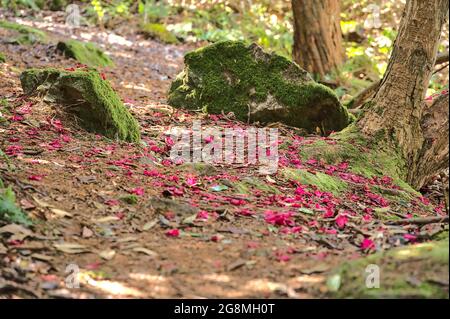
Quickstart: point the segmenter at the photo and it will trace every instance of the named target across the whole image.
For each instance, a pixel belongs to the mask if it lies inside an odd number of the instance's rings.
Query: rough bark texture
[[[323,0],[319,1],[313,0],[292,0],[292,5],[294,16],[294,38],[293,59],[303,68],[309,72],[318,75],[322,77],[331,71],[342,63],[344,59],[344,53],[342,45],[342,35],[340,25],[340,0]]]
[[[424,141],[423,146],[419,155],[420,160],[417,165],[417,174],[413,177],[412,184],[420,186],[425,185],[435,173],[448,167],[449,155],[449,95],[445,94],[438,97],[430,107],[426,108],[421,123],[421,128],[423,133]]]
[[[416,188],[420,188],[422,182],[432,169],[424,169],[429,164],[422,162],[429,157],[423,157],[428,144],[422,125],[422,120],[425,110],[424,98],[434,66],[442,28],[448,17],[449,0],[409,0],[406,5],[391,57],[385,74],[373,100],[366,105],[366,111],[358,123],[361,130],[365,135],[374,138],[374,141],[381,141],[385,142],[396,151],[400,152],[406,163],[404,170],[406,180]]]

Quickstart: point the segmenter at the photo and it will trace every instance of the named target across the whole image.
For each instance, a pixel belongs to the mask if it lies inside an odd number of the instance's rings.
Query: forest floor
[[[196,47],[191,44],[168,45],[144,39],[126,25],[117,27],[116,33],[84,27],[73,32],[64,25],[61,17],[54,13],[35,26],[47,31],[54,39],[74,37],[99,43],[117,64],[102,71],[141,125],[142,138],[146,146],[117,142],[85,132],[59,116],[54,107],[47,105],[37,96],[24,96],[19,81],[19,72],[28,67],[44,67],[73,68],[77,63],[56,53],[54,45],[42,44],[27,46],[0,43],[0,51],[5,53],[8,62],[0,65],[0,97],[5,98],[14,111],[8,126],[0,126],[0,146],[9,156],[9,169],[2,163],[0,170],[3,181],[13,187],[21,207],[33,218],[34,226],[30,229],[15,225],[0,225],[0,297],[95,298],[137,297],[142,298],[315,298],[328,296],[327,277],[333,268],[345,261],[362,257],[375,251],[422,241],[421,235],[441,230],[442,224],[414,225],[390,225],[380,214],[398,218],[447,216],[440,195],[414,198],[402,207],[391,207],[387,197],[371,192],[369,186],[376,185],[395,193],[399,188],[389,179],[368,178],[351,173],[346,162],[330,165],[314,159],[305,160],[299,154],[302,146],[316,142],[335,143],[332,137],[302,136],[295,130],[280,126],[280,165],[285,169],[303,168],[313,173],[320,172],[351,182],[352,187],[340,195],[296,182],[287,174],[259,175],[257,166],[235,165],[201,166],[177,165],[166,160],[170,142],[165,134],[172,127],[190,127],[193,119],[201,119],[204,126],[246,128],[247,124],[226,117],[176,110],[165,104],[165,97],[171,81],[183,69],[183,54]],[[79,266],[81,285],[79,289],[67,289],[68,264]],[[7,31],[0,29],[0,38],[7,37]]]

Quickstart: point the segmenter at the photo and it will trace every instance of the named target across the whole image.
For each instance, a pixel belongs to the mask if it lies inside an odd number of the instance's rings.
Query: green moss
[[[131,195],[127,195],[120,198],[123,201],[128,204],[133,205],[138,203],[138,196],[134,194],[129,194]]]
[[[393,178],[395,184],[408,193],[407,196],[416,196],[421,195],[403,180],[406,176],[406,164],[399,152],[387,146],[383,147],[383,143],[379,141],[376,148],[374,148],[375,143],[365,139],[359,131],[356,125],[351,125],[340,132],[330,135],[337,143],[332,145],[320,140],[308,145],[303,145],[300,155],[305,159],[321,159],[328,164],[337,164],[344,161],[349,163],[349,171],[370,178],[375,176],[379,177],[386,176]]]
[[[113,61],[100,49],[93,43],[87,42],[89,43],[82,42],[75,40],[69,40],[62,42],[58,42],[57,49],[64,53],[67,57],[72,58],[83,64],[93,67],[103,67],[110,66],[114,65]]]
[[[67,0],[52,0],[51,2],[50,0],[49,9],[52,11],[63,11],[64,9],[67,5]]]
[[[287,178],[298,181],[302,184],[307,185],[315,185],[319,190],[324,191],[331,192],[336,195],[338,195],[348,189],[348,184],[341,180],[335,177],[319,172],[313,174],[303,169],[293,169],[287,168],[282,170],[282,174]]]
[[[86,130],[104,135],[110,138],[119,139],[131,142],[138,142],[140,139],[140,132],[139,125],[123,104],[120,98],[112,88],[108,81],[104,80],[95,69],[82,69],[72,72],[49,68],[45,69],[30,69],[25,71],[21,74],[20,78],[24,92],[28,94],[38,91],[44,94],[47,101],[59,103],[64,106],[63,110],[73,114],[80,119],[80,123]]]
[[[148,24],[143,24],[141,27],[141,32],[147,37],[157,39],[165,43],[171,44],[175,44],[179,42],[175,35],[167,29],[165,25],[158,23],[146,23]]]
[[[184,170],[182,171],[198,174],[202,176],[213,176],[218,174],[218,171],[213,165],[199,162],[195,162],[191,163],[185,163],[181,165],[180,164],[180,169]]]
[[[12,22],[7,21],[3,20],[4,21],[0,21],[0,28],[2,28],[14,31],[19,35],[9,42],[19,43],[17,44],[25,45],[37,43],[48,43],[48,35],[44,31],[31,27]]]
[[[398,248],[368,256],[357,260],[345,263],[332,272],[328,281],[332,296],[342,298],[448,298],[448,290],[438,282],[448,282],[449,274],[449,241],[437,241]],[[380,288],[367,288],[366,279],[369,273],[365,271],[369,265],[378,265],[380,273]]]
[[[0,63],[5,63],[6,62],[6,58],[4,54],[1,52],[0,53]]]
[[[262,181],[255,177],[246,177],[241,180],[243,181],[233,183],[233,187],[239,195],[240,194],[248,194],[252,193],[254,189],[264,192],[274,194],[279,194],[280,192],[277,188],[273,186]]]
[[[255,45],[248,46],[241,42],[229,41],[223,41],[205,47],[186,54],[185,59],[185,69],[171,85],[168,98],[170,104],[176,107],[203,110],[209,113],[233,112],[239,120],[247,121],[249,117],[251,121],[272,122],[279,121],[289,125],[304,128],[310,131],[315,131],[317,127],[324,131],[340,130],[349,124],[349,116],[346,109],[340,103],[334,92],[327,87],[313,81],[309,74],[287,59],[279,55],[265,53],[262,49]]]

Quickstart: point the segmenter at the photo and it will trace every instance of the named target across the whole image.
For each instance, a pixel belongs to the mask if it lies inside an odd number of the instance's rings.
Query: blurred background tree
[[[342,43],[342,35],[340,23],[340,0],[325,0],[321,1],[309,0],[292,0],[292,5],[294,20],[294,35],[293,58],[299,65],[309,72],[322,78],[327,74],[338,69],[344,63],[344,55]]]
[[[360,92],[378,82],[385,72],[406,0],[281,0],[87,0],[81,1],[59,0],[0,0],[1,6],[13,9],[20,15],[21,9],[35,10],[63,10],[68,3],[76,3],[81,6],[83,15],[92,24],[98,24],[112,29],[118,33],[132,32],[144,22],[162,25],[182,42],[193,42],[199,45],[222,40],[240,40],[257,43],[267,49],[287,57],[292,58],[305,68],[320,76],[320,81],[332,87],[345,104]],[[445,88],[448,82],[447,62],[439,67],[440,71],[433,74],[427,94],[430,95]],[[442,39],[439,46],[439,52],[448,52],[448,23],[444,28]],[[307,58],[313,56],[314,46],[320,47],[320,59]],[[379,23],[372,23],[375,16],[379,17]],[[319,46],[314,41],[322,41]]]

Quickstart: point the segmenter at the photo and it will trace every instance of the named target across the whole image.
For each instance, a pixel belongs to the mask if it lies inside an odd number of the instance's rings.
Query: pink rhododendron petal
[[[361,243],[361,249],[364,250],[371,250],[375,249],[375,246],[374,242],[370,239],[366,238],[365,237]]]
[[[346,215],[338,215],[338,216],[335,221],[337,226],[341,229],[343,229],[346,225],[348,221],[348,219]]]
[[[171,237],[179,237],[180,235],[180,231],[177,229],[172,229],[170,230],[169,230],[165,232],[166,236]]]
[[[130,191],[131,194],[134,194],[140,196],[144,195],[144,189],[142,187],[139,187],[135,188],[131,190]]]

